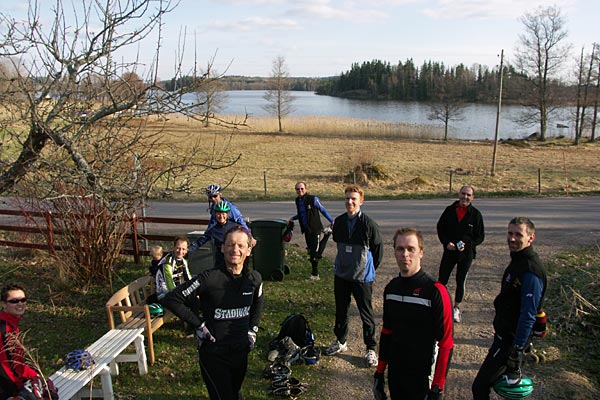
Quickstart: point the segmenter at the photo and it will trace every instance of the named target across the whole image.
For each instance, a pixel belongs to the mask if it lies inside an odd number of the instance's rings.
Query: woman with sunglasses
[[[0,313],[0,331],[1,335],[0,348],[0,399],[3,400],[16,396],[23,387],[26,381],[32,379],[36,379],[38,375],[37,371],[27,365],[24,358],[24,349],[20,341],[20,332],[18,324],[26,310],[27,300],[24,289],[20,286],[15,284],[8,284],[1,289],[1,296],[2,310]]]

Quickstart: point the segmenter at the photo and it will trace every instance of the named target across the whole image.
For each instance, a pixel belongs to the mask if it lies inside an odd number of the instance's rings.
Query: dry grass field
[[[493,141],[443,141],[426,137],[438,137],[439,132],[430,126],[419,126],[350,119],[315,117],[284,118],[285,133],[276,133],[276,118],[250,118],[246,125],[235,130],[216,127],[204,128],[201,123],[171,116],[167,121],[148,121],[147,128],[163,130],[165,143],[186,143],[180,150],[185,152],[193,140],[200,140],[207,153],[195,155],[199,159],[209,159],[213,154],[213,149],[226,152],[228,156],[242,155],[234,167],[202,173],[200,179],[192,181],[189,195],[175,194],[175,198],[197,197],[207,184],[214,182],[226,186],[227,197],[234,199],[256,199],[265,197],[265,184],[268,198],[286,198],[292,196],[294,182],[306,179],[310,190],[324,198],[339,197],[344,185],[356,179],[357,183],[368,187],[368,197],[400,197],[443,194],[449,191],[451,180],[453,191],[465,183],[472,184],[480,195],[538,194],[538,172],[541,195],[556,195],[600,191],[600,143],[584,143],[574,147],[571,140],[554,138],[543,143],[531,140],[512,140],[500,142],[498,146],[495,176],[491,176]],[[385,177],[365,180],[363,175],[352,173],[354,167],[359,164],[374,166]]]

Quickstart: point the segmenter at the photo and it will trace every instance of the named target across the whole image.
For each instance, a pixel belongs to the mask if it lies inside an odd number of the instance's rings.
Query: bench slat
[[[107,301],[106,306],[109,324],[109,329],[121,328],[121,329],[144,328],[144,333],[147,338],[147,342],[150,364],[154,364],[155,360],[153,345],[153,333],[165,323],[169,318],[173,317],[172,313],[167,312],[161,317],[151,317],[146,302],[150,295],[155,293],[154,278],[148,275],[137,279],[114,293],[112,297]],[[115,322],[115,312],[119,316]]]
[[[131,344],[139,338],[138,342],[142,346],[136,345],[137,359],[140,369],[141,374],[147,373],[147,368],[142,365],[141,361],[146,359],[142,341],[144,328],[139,328],[135,329],[112,329],[86,349],[94,358],[95,364],[88,369],[77,371],[64,367],[57,371],[50,377],[58,389],[60,399],[67,400],[75,396],[98,374],[102,374],[102,387],[105,400],[113,399],[112,384],[110,377],[110,370],[109,365],[114,362],[121,353]],[[143,354],[139,354],[140,350]]]

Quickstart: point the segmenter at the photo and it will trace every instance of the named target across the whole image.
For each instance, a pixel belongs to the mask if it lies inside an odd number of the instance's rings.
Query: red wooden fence
[[[45,243],[38,242],[36,243],[15,241],[15,240],[0,240],[0,246],[17,247],[46,250],[53,254],[64,249],[54,243],[54,236],[64,234],[60,229],[53,229],[52,222],[52,218],[60,218],[60,215],[52,214],[49,212],[24,212],[20,210],[14,210],[0,209],[0,215],[15,216],[11,224],[0,224],[0,231],[29,233],[34,235],[38,235],[45,239]],[[130,217],[126,217],[130,226],[130,232],[126,234],[126,237],[131,244],[131,248],[125,248],[121,250],[121,254],[133,255],[135,263],[140,263],[140,256],[145,255],[149,255],[149,251],[140,248],[140,241],[144,240],[157,241],[172,241],[177,235],[154,234],[150,233],[146,234],[140,233],[138,229],[138,224],[145,222],[147,223],[171,225],[194,225],[197,227],[208,225],[209,219],[174,218],[168,217],[145,217],[134,215]],[[32,217],[37,218],[43,218],[45,221],[45,227],[33,226],[28,226],[23,222]]]

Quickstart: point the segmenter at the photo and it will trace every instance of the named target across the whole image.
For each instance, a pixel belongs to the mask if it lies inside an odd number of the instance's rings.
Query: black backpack
[[[292,313],[284,319],[281,325],[280,331],[275,341],[279,341],[287,336],[291,338],[295,344],[301,348],[310,345],[314,345],[315,338],[309,324],[308,320],[300,313]]]

